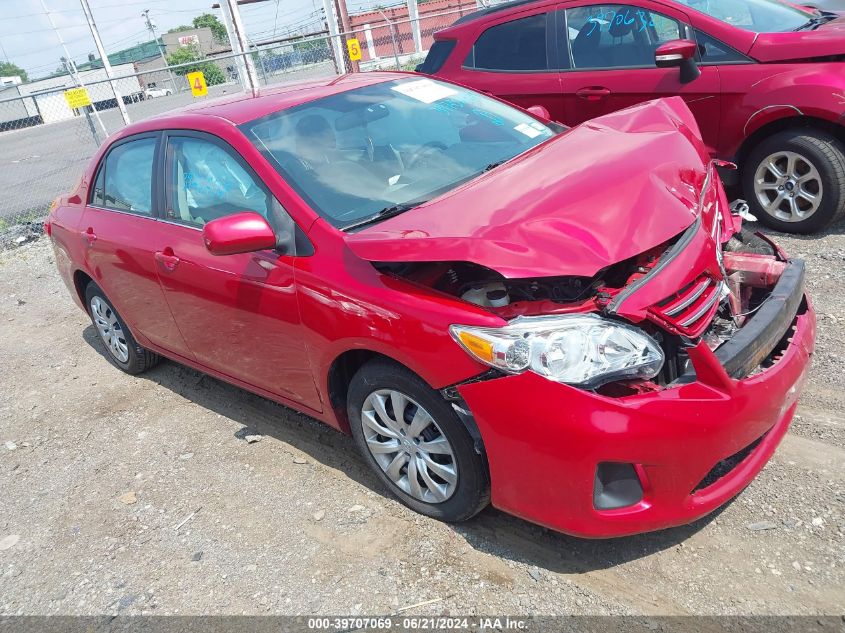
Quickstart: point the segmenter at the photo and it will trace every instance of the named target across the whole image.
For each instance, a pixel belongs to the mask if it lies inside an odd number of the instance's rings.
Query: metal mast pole
[[[44,13],[45,13],[52,28],[63,50],[68,61],[68,70],[75,82],[79,87],[86,88],[78,72],[74,72],[75,68],[71,56],[63,39],[53,20],[52,16],[46,6],[44,0],[40,0],[40,4]],[[92,105],[92,109],[95,117],[104,134],[108,137],[108,132],[104,125],[96,108]]]
[[[87,0],[80,0],[90,29],[96,46],[103,64],[104,71],[109,80],[110,85],[114,94],[124,122],[127,126],[131,121],[123,101],[123,98],[113,80],[112,69],[101,40],[89,5]]]

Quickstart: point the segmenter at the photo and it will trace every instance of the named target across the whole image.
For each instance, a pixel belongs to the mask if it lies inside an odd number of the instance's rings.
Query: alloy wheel
[[[761,161],[755,173],[754,190],[757,200],[767,214],[785,222],[797,222],[807,219],[817,211],[822,201],[823,189],[821,176],[818,170],[808,158],[798,153],[790,151],[779,151],[768,156]]]
[[[448,439],[430,414],[416,402],[401,392],[389,389],[373,391],[365,400],[362,408],[361,423],[365,442],[373,458],[391,481],[404,492],[421,501],[428,503],[440,503],[450,498],[455,491],[458,480],[457,462]]]
[[[93,296],[90,302],[91,311],[95,325],[102,339],[110,353],[121,363],[127,363],[129,359],[128,347],[124,333],[115,313],[111,306],[98,296]]]

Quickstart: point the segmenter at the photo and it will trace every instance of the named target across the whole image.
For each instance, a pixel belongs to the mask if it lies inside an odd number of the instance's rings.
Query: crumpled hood
[[[509,278],[522,278],[569,275],[592,277],[602,268],[639,254],[677,235],[694,222],[709,160],[694,119],[681,98],[673,97],[640,105],[589,121],[513,160],[432,201],[345,238],[354,254],[368,261],[393,262],[466,261],[485,266]]]
[[[845,16],[824,24],[814,30],[791,32],[760,33],[749,51],[749,55],[759,61],[768,63],[832,56],[845,54]]]

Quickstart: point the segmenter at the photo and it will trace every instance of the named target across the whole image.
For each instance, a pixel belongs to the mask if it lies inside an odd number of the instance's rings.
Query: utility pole
[[[331,41],[334,55],[336,70],[341,74],[346,72],[346,64],[342,45],[340,41],[338,23],[333,0],[323,0],[325,17],[326,17],[327,26]]]
[[[155,44],[159,51],[164,64],[164,68],[167,72],[174,92],[178,92],[177,86],[165,54],[163,45],[159,45],[158,37],[155,30],[155,25],[149,17],[149,13],[150,9],[147,9],[141,12],[141,16],[145,18],[146,25],[152,36]]]
[[[417,0],[407,0],[407,4],[414,43],[415,53],[422,53],[422,42],[419,16]]]
[[[352,37],[351,27],[346,4],[346,0],[335,0],[341,22],[341,27],[346,39],[348,39]],[[349,59],[350,67],[351,72],[359,72],[359,65],[357,60]]]
[[[102,62],[105,73],[109,79],[109,83],[116,98],[117,104],[123,118],[124,124],[129,125],[131,122],[123,100],[122,96],[113,80],[112,69],[101,40],[89,5],[87,0],[80,0],[90,29]]]
[[[79,87],[86,88],[73,63],[65,42],[56,26],[50,13],[45,4],[44,0],[40,0],[40,4],[65,54],[65,57],[68,61],[67,67],[72,79]],[[96,108],[92,103],[92,110],[97,121],[105,136],[109,135]],[[93,126],[90,122],[90,116],[87,109],[84,109],[85,114],[89,121],[95,141],[99,145],[100,141]]]
[[[244,79],[245,87],[254,96],[258,96],[259,84],[256,69],[249,51],[249,45],[239,11],[237,0],[220,0],[220,7],[223,14],[233,53],[242,60],[246,71]]]

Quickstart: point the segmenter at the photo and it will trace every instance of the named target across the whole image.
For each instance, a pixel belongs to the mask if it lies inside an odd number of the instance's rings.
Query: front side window
[[[546,39],[546,14],[539,14],[518,19],[491,27],[484,31],[476,41],[466,61],[465,66],[478,69],[508,71],[548,70]]]
[[[471,90],[429,79],[406,78],[367,86],[322,98],[245,123],[239,128],[312,208],[335,226],[348,229],[409,208],[444,193],[551,138],[558,131],[519,110]]]
[[[152,215],[152,174],[157,138],[149,137],[121,143],[109,151],[99,170],[90,202],[97,206],[148,216]]]
[[[202,226],[210,220],[245,211],[257,212],[267,219],[271,219],[273,197],[264,186],[253,178],[231,152],[219,144],[202,138],[173,136],[168,139],[166,164],[167,174],[167,219],[193,226]]]
[[[695,36],[698,44],[701,62],[705,63],[718,64],[742,62],[749,62],[748,58],[729,46],[707,34],[696,29]]]
[[[753,32],[779,32],[799,30],[811,27],[817,18],[811,10],[805,10],[778,0],[678,0],[684,5],[736,27]]]
[[[567,37],[575,69],[597,68],[654,67],[654,51],[662,43],[683,37],[680,22],[664,15],[631,5],[593,5],[566,10]]]

